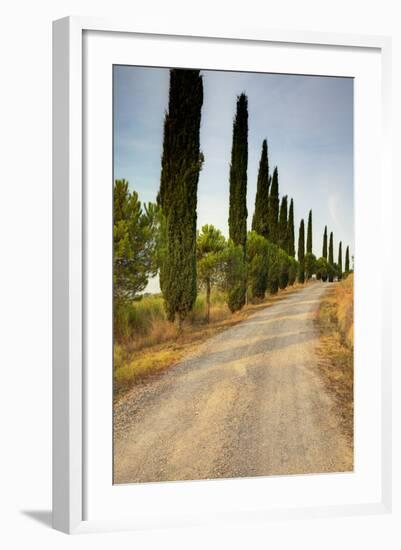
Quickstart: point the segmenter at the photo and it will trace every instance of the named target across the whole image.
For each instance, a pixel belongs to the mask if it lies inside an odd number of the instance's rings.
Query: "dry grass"
[[[348,347],[352,349],[354,342],[353,305],[353,274],[351,274],[343,281],[336,288],[336,296],[337,308],[336,315],[339,327],[342,334]]]
[[[156,375],[180,361],[187,354],[196,350],[197,346],[216,334],[244,320],[259,309],[270,305],[282,299],[298,289],[300,285],[294,285],[256,304],[248,304],[241,310],[232,315],[221,295],[214,295],[211,307],[210,324],[205,323],[205,315],[204,296],[199,296],[193,312],[184,325],[182,333],[179,333],[176,325],[169,322],[164,318],[160,319],[154,318],[150,321],[146,332],[138,330],[136,334],[123,340],[115,341],[114,348],[114,398],[119,398],[134,384],[143,379],[152,375]],[[146,303],[141,306],[146,309]],[[152,296],[149,300],[155,300]],[[153,302],[150,307],[154,307]]]
[[[320,341],[320,354],[319,369],[328,388],[336,400],[344,433],[353,443],[353,275],[349,275],[345,280],[333,285],[326,299],[322,302],[318,316],[318,322],[321,334]]]

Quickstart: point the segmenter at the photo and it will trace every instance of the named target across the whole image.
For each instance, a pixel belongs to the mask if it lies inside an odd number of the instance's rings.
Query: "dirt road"
[[[114,467],[114,482],[118,483],[267,475],[349,471],[353,469],[352,449],[340,429],[336,407],[318,374],[316,349],[318,336],[313,317],[328,284],[314,283],[258,312],[244,321],[205,342],[196,353],[159,377],[134,388],[115,408]]]

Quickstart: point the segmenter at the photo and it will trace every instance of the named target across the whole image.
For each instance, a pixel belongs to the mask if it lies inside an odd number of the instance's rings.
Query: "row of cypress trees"
[[[242,254],[243,269],[237,269],[237,273],[243,273],[228,287],[228,305],[232,311],[239,309],[245,304],[247,293],[252,297],[262,298],[267,288],[273,293],[295,282],[298,265],[295,260],[294,205],[292,198],[288,208],[288,197],[284,195],[280,204],[279,191],[279,179],[277,166],[270,175],[267,141],[263,141],[258,173],[254,215],[252,221],[252,232],[247,235],[247,209],[246,205],[247,187],[248,137],[248,102],[245,94],[241,94],[237,99],[236,112],[233,124],[233,136],[230,169],[230,190],[229,235],[234,246],[240,247]],[[248,251],[248,241],[251,245]]]
[[[350,272],[350,259],[349,246],[346,247],[345,258],[345,264],[343,270],[343,262],[342,241],[339,242],[338,253],[338,260],[335,264],[334,257],[334,241],[333,232],[330,233],[329,242],[329,246],[327,246],[327,226],[325,226],[323,237],[322,257],[316,262],[317,268],[317,275],[319,279],[328,280],[332,282],[336,276],[340,280],[344,275],[348,275]]]
[[[229,182],[229,244],[227,288],[228,304],[232,311],[241,309],[246,301],[248,289],[254,289],[255,296],[261,296],[267,287],[273,293],[298,279],[301,283],[315,272],[317,263],[312,253],[312,211],[309,212],[305,251],[305,234],[304,219],[300,223],[298,241],[298,263],[295,258],[294,202],[292,197],[288,206],[288,196],[279,197],[279,179],[277,166],[270,175],[267,140],[263,140],[258,174],[254,213],[252,221],[252,231],[247,234],[248,102],[247,97],[243,92],[237,99],[233,130]],[[180,325],[194,305],[197,293],[196,230],[197,191],[199,176],[203,161],[203,156],[200,150],[200,127],[203,98],[203,83],[199,70],[171,69],[170,74],[169,105],[165,117],[160,188],[157,201],[161,211],[159,253],[160,286],[165,300],[168,319],[174,321],[177,317]],[[327,261],[327,231],[326,227],[323,248],[323,257],[329,266],[334,266],[333,253],[333,237],[331,233]],[[347,247],[345,271],[349,270],[349,251]],[[327,269],[328,278],[334,277],[334,270]],[[338,260],[337,269],[342,268],[342,261]],[[247,240],[251,245],[247,251]]]

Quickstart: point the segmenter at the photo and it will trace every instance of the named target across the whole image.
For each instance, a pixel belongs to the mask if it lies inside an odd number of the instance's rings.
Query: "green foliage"
[[[305,235],[304,220],[302,219],[300,223],[298,242],[298,281],[303,284],[305,280]]]
[[[327,252],[327,226],[325,226],[325,228],[323,238],[323,244],[322,257],[327,260],[328,255]]]
[[[251,298],[263,299],[267,288],[268,266],[268,241],[263,237],[254,231],[248,233],[247,244],[247,273],[249,293]]]
[[[196,215],[198,179],[203,160],[199,139],[201,111],[203,100],[203,85],[199,70],[171,69],[170,74],[169,107],[165,117],[161,180],[158,200],[165,218],[164,237],[165,249],[160,267],[160,282],[165,302],[168,319],[174,321],[177,314],[180,325],[193,307],[197,294],[196,251]]]
[[[338,257],[338,277],[340,281],[342,278],[343,271],[342,268],[342,244],[341,240],[339,244]]]
[[[113,320],[114,336],[117,342],[132,340],[132,338],[146,335],[150,330],[154,321],[159,320],[165,320],[166,316],[165,313],[163,297],[159,295],[152,295],[150,296],[142,296],[136,301],[119,303],[114,308]]]
[[[345,273],[348,274],[349,274],[350,270],[350,266],[349,251],[349,247],[348,245],[346,249],[345,260]]]
[[[128,182],[124,180],[116,180],[114,184],[113,203],[113,258],[114,262],[113,273],[113,294],[116,308],[119,303],[135,299],[145,288],[149,278],[155,275],[157,270],[156,253],[156,247],[158,227],[156,206],[150,203],[142,208],[141,203],[138,199],[138,194],[134,191],[130,193],[128,187]]]
[[[230,239],[225,250],[224,260],[225,286],[227,290],[227,304],[231,312],[234,312],[241,309],[245,305],[246,297],[246,267],[244,259],[244,253],[242,247],[233,243]]]
[[[305,261],[304,259],[305,265],[305,276],[308,281],[312,276],[312,275],[316,273],[316,262],[317,264],[316,258],[313,253],[309,252],[307,252],[305,256]]]
[[[295,283],[297,275],[298,269],[298,263],[295,259],[294,257],[290,256],[289,258],[289,262],[288,283],[291,286]]]
[[[278,174],[278,170],[275,166],[273,173],[269,197],[268,209],[269,229],[269,239],[273,244],[278,244],[279,240],[278,222],[279,212],[279,193]]]
[[[289,280],[289,274],[291,262],[291,259],[283,249],[279,249],[278,253],[279,271],[279,285],[280,289],[284,289],[288,286]]]
[[[293,199],[291,199],[290,203],[288,219],[288,253],[290,256],[295,258],[295,240],[294,217],[294,206]]]
[[[210,319],[210,302],[211,290],[214,285],[218,285],[222,286],[224,274],[224,255],[226,244],[225,239],[221,232],[212,225],[204,225],[200,233],[197,238],[197,267],[198,281],[199,285],[205,288],[206,292],[206,319],[208,323]]]
[[[267,141],[265,139],[262,145],[262,151],[259,166],[257,185],[257,189],[255,201],[255,209],[252,222],[252,230],[255,231],[267,239],[268,237],[268,207],[269,187],[270,183],[269,172],[268,154]]]
[[[312,210],[309,211],[307,230],[307,239],[306,252],[311,254],[312,252]]]
[[[322,257],[320,257],[316,262],[316,272],[317,278],[318,280],[322,280],[323,282],[327,281],[328,273],[328,263],[326,258]]]
[[[233,125],[233,135],[230,170],[229,228],[229,236],[235,245],[241,245],[245,253],[247,230],[247,206],[246,202],[247,184],[248,142],[248,101],[245,94],[241,94],[237,99],[237,105],[236,116]]]
[[[279,236],[278,244],[284,251],[288,252],[288,225],[287,216],[288,204],[288,200],[287,196],[282,197],[279,215],[278,230],[278,238]]]
[[[334,263],[333,241],[333,234],[331,231],[330,236],[329,243],[328,264],[329,265],[328,272],[328,278],[329,282],[333,282],[335,274]]]
[[[231,311],[235,311],[242,308],[246,299],[246,271],[245,260],[247,229],[247,205],[246,201],[247,187],[248,141],[248,101],[245,94],[241,94],[237,99],[236,114],[233,125],[233,137],[231,155],[230,173],[229,220],[229,236],[233,246],[228,248],[231,255],[227,265],[231,265],[234,270],[233,274],[228,274],[227,281],[233,283],[228,292],[228,304]],[[238,259],[240,251],[242,255],[242,260]]]
[[[275,294],[278,292],[280,279],[280,260],[279,247],[275,244],[269,241],[268,246],[268,286],[270,294]]]

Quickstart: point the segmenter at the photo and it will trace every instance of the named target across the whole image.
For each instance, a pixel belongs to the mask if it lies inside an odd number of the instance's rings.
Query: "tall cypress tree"
[[[229,224],[229,237],[235,246],[241,247],[242,251],[243,271],[239,267],[236,271],[241,275],[236,278],[232,278],[228,294],[228,303],[231,311],[241,309],[245,303],[246,297],[246,272],[245,267],[246,249],[247,227],[247,206],[246,202],[247,186],[248,142],[248,101],[245,94],[241,94],[237,99],[236,114],[233,125],[233,136],[231,156],[230,173]]]
[[[279,239],[278,223],[279,211],[279,191],[278,174],[278,170],[275,166],[273,173],[270,190],[268,211],[269,227],[268,231],[269,233],[269,240],[274,243],[278,245]]]
[[[342,244],[341,240],[339,244],[338,257],[338,278],[341,280],[343,271],[342,270]]]
[[[308,218],[307,235],[307,239],[306,252],[308,253],[312,253],[312,209],[311,211],[310,209]]]
[[[288,200],[287,196],[282,197],[279,215],[279,226],[278,230],[279,238],[279,246],[288,253],[288,222],[287,218],[288,204]]]
[[[291,199],[290,203],[288,219],[288,253],[291,257],[295,257],[295,241],[294,218],[294,206],[293,199]]]
[[[328,263],[329,277],[329,282],[333,282],[334,274],[334,261],[333,240],[333,234],[331,231],[330,236],[329,242]]]
[[[304,220],[302,219],[300,223],[299,231],[298,244],[298,260],[299,264],[298,271],[298,280],[300,283],[304,283],[305,277],[305,237]]]
[[[323,246],[322,255],[327,261],[327,226],[325,226],[323,238]]]
[[[347,275],[350,271],[349,251],[349,246],[346,247],[345,262],[345,272]]]
[[[269,174],[268,152],[267,141],[264,139],[262,146],[261,158],[260,159],[257,183],[257,189],[255,201],[255,209],[252,222],[252,229],[264,237],[268,239],[268,203],[270,179]]]
[[[233,125],[233,138],[231,155],[230,176],[229,222],[229,235],[234,244],[242,246],[245,254],[245,250],[247,230],[247,207],[246,203],[247,183],[248,145],[248,101],[245,94],[241,94],[237,100],[237,105],[236,116]]]
[[[199,70],[171,69],[170,75],[169,104],[164,123],[164,135],[161,179],[158,200],[163,216],[165,251],[160,268],[160,283],[165,302],[168,319],[173,322],[177,315],[180,325],[192,308],[197,295],[196,252],[197,187],[203,157],[200,151],[200,135],[201,109],[203,102],[203,83]]]

